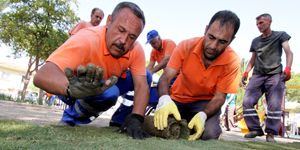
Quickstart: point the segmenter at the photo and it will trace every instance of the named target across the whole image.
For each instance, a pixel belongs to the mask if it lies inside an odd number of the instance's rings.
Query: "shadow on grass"
[[[59,150],[68,149],[103,149],[107,150],[116,149],[135,149],[139,150],[143,149],[170,149],[174,150],[207,149],[220,149],[224,150],[245,149],[281,149],[295,150],[300,148],[300,143],[290,143],[284,144],[260,142],[237,142],[216,140],[204,141],[198,140],[198,141],[176,140],[167,140],[155,137],[149,138],[145,140],[135,140],[124,134],[117,133],[117,128],[107,127],[100,128],[88,126],[76,127],[46,126],[40,126],[20,121],[4,120],[0,120],[0,149],[51,149],[61,149]]]

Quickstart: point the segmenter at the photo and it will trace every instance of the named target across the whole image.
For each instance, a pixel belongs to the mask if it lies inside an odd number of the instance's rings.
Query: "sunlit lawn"
[[[167,140],[154,137],[143,140],[134,140],[128,137],[124,134],[117,133],[117,128],[108,127],[100,128],[86,126],[78,127],[63,127],[46,125],[48,126],[40,126],[19,121],[0,120],[0,148],[5,150],[10,149],[39,149],[37,150],[46,149],[88,149],[103,149],[107,150],[116,149],[135,149],[139,150],[150,149],[157,150],[170,149],[174,150],[205,149],[220,149],[224,150],[243,149],[287,149],[292,150],[300,149],[300,143],[279,144],[275,144],[263,142],[235,142],[211,140],[209,141],[196,141],[192,142],[185,140]]]

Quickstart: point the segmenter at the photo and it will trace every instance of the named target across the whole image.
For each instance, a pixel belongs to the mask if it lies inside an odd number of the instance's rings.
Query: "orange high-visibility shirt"
[[[180,72],[171,89],[171,98],[179,102],[184,103],[188,103],[201,100],[211,100],[215,93],[217,91],[225,93],[233,93],[237,92],[238,87],[239,83],[238,77],[240,66],[240,60],[237,54],[228,46],[223,53],[215,59],[211,65],[207,69],[202,61],[203,45],[203,37],[198,37],[183,41],[175,48],[167,66],[176,70]]]
[[[163,50],[159,51],[155,49],[152,49],[151,53],[150,60],[151,61],[155,62],[160,63],[160,61],[166,56],[164,55],[168,55],[172,56],[171,55],[173,51],[173,50],[176,46],[175,42],[169,39],[165,39],[163,40],[162,41],[162,49]]]
[[[75,35],[70,37],[69,39],[50,55],[47,61],[53,62],[55,64],[62,70],[68,67],[72,69],[76,69],[80,65],[86,65],[92,63],[104,69],[104,73],[103,78],[107,79],[113,75],[120,77],[121,75],[125,73],[127,69],[131,70],[132,75],[141,75],[146,76],[145,57],[143,49],[141,45],[137,42],[135,42],[132,49],[128,51],[125,55],[117,59],[111,56],[107,48],[105,36],[106,32],[106,27],[95,27],[83,29]]]
[[[93,27],[93,25],[89,22],[82,21],[80,22],[73,28],[69,31],[69,34],[70,36],[76,34],[79,30],[90,27]]]

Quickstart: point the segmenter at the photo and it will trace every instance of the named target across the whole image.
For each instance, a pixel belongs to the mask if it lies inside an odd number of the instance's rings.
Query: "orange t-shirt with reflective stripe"
[[[69,31],[69,35],[73,35],[79,31],[79,30],[90,27],[93,27],[93,25],[89,22],[82,21],[78,23],[74,28]]]
[[[183,103],[188,103],[197,101],[202,100],[211,100],[213,97],[216,91],[227,93],[233,93],[237,92],[239,81],[238,75],[240,67],[240,60],[237,54],[228,46],[223,53],[216,59],[213,62],[206,70],[201,56],[203,51],[203,37],[197,37],[195,38],[189,39],[182,42],[175,48],[170,60],[167,66],[176,70],[180,72],[171,89],[171,98],[176,101]]]
[[[137,42],[135,42],[133,48],[127,53],[121,57],[117,59],[111,56],[107,48],[106,43],[105,37],[106,31],[106,27],[95,27],[83,29],[75,35],[70,37],[67,41],[51,54],[47,60],[54,63],[62,70],[68,67],[72,69],[76,69],[80,65],[86,65],[92,63],[98,66],[103,68],[104,72],[104,79],[108,79],[110,76],[114,75],[119,77],[129,68],[133,75],[141,75],[146,76],[145,59],[144,51],[141,45]]]
[[[160,51],[153,49],[152,48],[151,54],[150,61],[156,62],[160,63],[160,62],[165,56],[166,55],[170,55],[171,57],[173,50],[176,46],[175,42],[169,39],[165,39],[163,40],[162,41],[162,50]]]

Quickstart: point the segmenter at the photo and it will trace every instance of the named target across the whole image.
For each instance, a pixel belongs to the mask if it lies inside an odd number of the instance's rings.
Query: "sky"
[[[272,15],[273,21],[271,27],[272,30],[279,31],[285,31],[292,37],[289,42],[291,49],[294,54],[294,60],[292,68],[292,71],[300,72],[300,60],[295,58],[300,56],[300,29],[299,31],[300,23],[298,14],[300,14],[300,0],[287,0],[283,1],[279,0],[253,0],[249,1],[237,0],[210,0],[206,1],[200,0],[186,0],[182,1],[170,0],[128,0],[135,3],[144,11],[146,21],[146,25],[138,40],[143,46],[146,54],[146,58],[149,59],[151,48],[149,44],[145,45],[147,32],[153,29],[157,30],[162,38],[166,38],[174,40],[177,44],[181,41],[189,38],[203,36],[205,28],[212,16],[219,10],[230,10],[236,13],[240,19],[241,25],[235,39],[231,44],[231,46],[237,53],[240,57],[249,60],[251,56],[249,50],[252,39],[260,35],[260,33],[256,26],[256,17],[263,13],[268,13]],[[106,19],[109,14],[111,14],[115,6],[122,1],[118,0],[78,0],[78,8],[76,9],[76,13],[82,20],[89,21],[92,8],[97,7],[101,8],[104,12],[105,16],[100,25],[105,25]],[[285,67],[285,56],[283,53],[283,64]]]
[[[127,0],[137,4],[144,12],[146,20],[146,25],[138,40],[144,47],[147,61],[149,58],[151,47],[148,43],[146,46],[146,36],[147,32],[153,29],[157,30],[162,38],[173,39],[177,44],[181,41],[190,38],[203,36],[205,28],[212,16],[219,10],[230,10],[236,13],[240,19],[241,25],[235,39],[231,44],[231,46],[237,53],[240,57],[249,60],[251,56],[249,50],[252,39],[260,35],[260,33],[256,26],[256,22],[255,18],[262,13],[268,13],[272,15],[273,21],[271,27],[272,30],[279,31],[285,31],[292,37],[289,42],[291,49],[294,54],[294,60],[292,68],[292,71],[296,72],[300,72],[300,59],[295,59],[300,56],[300,42],[296,42],[300,40],[300,22],[298,14],[300,14],[300,0],[253,0],[249,1],[235,0],[211,0],[207,1],[199,0],[186,0],[182,1],[170,0]],[[107,16],[111,13],[120,0],[78,0],[78,7],[73,8],[77,16],[81,18],[81,20],[89,21],[91,10],[95,7],[99,7],[104,11],[105,15],[100,25],[105,25]],[[285,68],[285,54],[282,55],[283,60],[282,62]],[[0,50],[3,51],[3,47]]]

